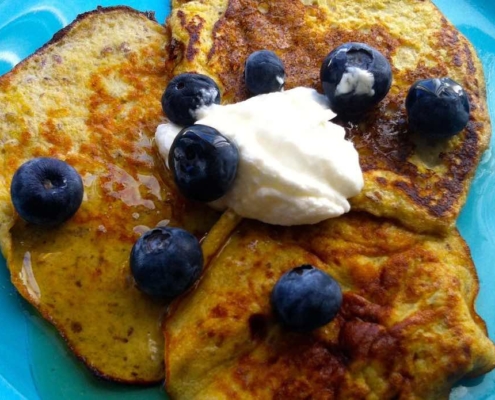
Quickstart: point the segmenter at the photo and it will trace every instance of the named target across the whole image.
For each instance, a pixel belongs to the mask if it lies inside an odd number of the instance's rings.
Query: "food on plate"
[[[59,330],[71,348],[97,375],[125,383],[148,384],[163,380],[165,353],[167,390],[176,398],[230,397],[235,391],[251,397],[331,394],[336,397],[394,397],[445,398],[455,381],[484,373],[495,367],[495,349],[473,305],[479,287],[468,249],[453,226],[490,133],[482,69],[472,47],[430,2],[366,0],[333,2],[232,0],[228,2],[176,0],[166,28],[156,23],[150,16],[124,7],[99,9],[81,16],[35,54],[0,79],[0,144],[5,166],[0,175],[0,241],[15,287]],[[48,229],[21,219],[8,190],[15,172],[24,162],[41,157],[56,158],[74,167],[85,186],[81,206]],[[445,137],[444,131],[415,126],[413,113],[407,114],[405,101],[408,90],[418,79],[438,79],[468,105],[469,122],[447,140],[427,140],[418,133]],[[313,226],[277,227],[240,219],[229,210],[208,235],[203,247],[206,271],[197,239],[207,232],[219,215],[202,204],[192,203],[185,197],[212,202],[217,208],[233,207],[225,199],[230,194],[260,221],[288,225],[321,222]],[[179,175],[205,164],[213,153],[216,164],[192,196],[185,196],[197,174]],[[270,167],[271,155],[281,156],[304,179],[281,183],[273,178],[290,176]],[[169,119],[164,137],[167,156],[159,157],[153,142],[153,131]],[[255,149],[247,169],[235,158],[236,146]],[[259,61],[269,80],[255,90],[251,73]],[[296,105],[299,97],[319,107],[280,110],[285,98]],[[322,139],[303,128],[306,120],[316,132],[326,128],[336,135]],[[244,176],[264,185],[259,191],[238,182]],[[350,110],[335,117],[328,104],[338,111],[343,95]],[[230,138],[251,122],[257,120],[251,134]],[[274,125],[286,128],[284,140],[269,134]],[[173,304],[161,332],[168,298],[181,295]],[[333,201],[317,203],[313,194],[327,194]],[[348,197],[355,211],[334,220],[324,219],[349,211]],[[264,107],[266,99],[280,99],[279,107]],[[253,206],[251,199],[258,194],[268,202]],[[310,209],[319,211],[312,220],[302,220]],[[257,110],[242,120],[236,111]],[[326,96],[320,94],[323,85],[335,85]],[[297,130],[307,135],[300,145],[295,139]],[[325,176],[338,185],[319,185]],[[447,77],[464,88],[468,100]],[[329,293],[332,299],[319,303],[323,292]],[[228,151],[228,157],[217,157],[219,149]],[[246,98],[268,88],[270,93]],[[323,162],[322,151],[335,165]],[[249,54],[263,55],[251,63]],[[256,155],[258,142],[267,145]],[[304,200],[294,206],[288,199]],[[260,374],[268,384],[259,385]]]
[[[364,43],[377,49],[391,63],[393,78],[391,88],[385,98],[367,113],[351,121],[343,118],[340,122],[358,150],[364,175],[364,189],[351,200],[352,208],[376,215],[393,218],[412,229],[446,234],[453,226],[466,197],[470,183],[483,151],[487,148],[491,132],[482,67],[473,47],[430,1],[409,0],[400,2],[381,0],[304,1],[288,0],[258,2],[253,0],[210,1],[206,2],[175,0],[168,22],[171,32],[168,61],[175,74],[195,72],[207,75],[216,81],[222,91],[222,103],[240,102],[249,96],[244,80],[243,72],[246,59],[253,51],[264,49],[274,51],[286,67],[285,89],[303,86],[315,88],[321,92],[320,69],[322,62],[332,49],[349,42]],[[463,131],[448,140],[431,142],[410,134],[405,106],[405,100],[409,89],[416,80],[448,77],[459,83],[468,95],[471,106],[470,120]]]
[[[220,90],[214,81],[207,76],[199,74],[191,74],[185,73],[176,76],[169,82],[162,97],[162,107],[169,120],[178,125],[187,126],[192,124],[197,120],[196,111],[202,107],[220,103]]]
[[[473,308],[478,289],[478,282],[468,248],[456,230],[452,230],[446,237],[412,232],[393,222],[363,213],[352,212],[343,216],[305,227],[278,227],[250,220],[241,221],[227,212],[211,231],[203,244],[206,262],[205,271],[195,290],[173,302],[164,325],[165,345],[166,389],[173,399],[227,399],[235,396],[245,399],[278,398],[395,399],[447,399],[451,388],[460,378],[480,375],[495,367],[495,345],[488,339],[485,325]],[[294,332],[283,327],[270,305],[271,292],[281,276],[295,267],[308,264],[326,272],[340,284],[343,293],[342,308],[330,323],[310,332]]]
[[[53,40],[0,79],[0,150],[2,154],[2,168],[0,172],[0,242],[14,285],[60,332],[76,355],[93,371],[103,377],[129,383],[144,384],[161,381],[163,377],[163,341],[160,324],[165,305],[140,292],[134,285],[129,266],[129,258],[133,244],[143,232],[158,225],[180,226],[201,237],[217,217],[208,207],[187,202],[175,188],[172,177],[164,167],[153,146],[153,135],[157,125],[164,120],[160,99],[171,73],[166,67],[168,35],[165,28],[147,14],[123,7],[96,10],[78,17],[76,21],[55,35]],[[84,196],[81,206],[71,219],[55,227],[40,227],[23,221],[14,210],[9,190],[15,171],[25,162],[38,157],[52,157],[64,161],[76,169],[84,184]]]
[[[253,95],[265,94],[282,90],[285,80],[285,75],[284,66],[281,60],[274,52],[267,50],[261,50],[251,53],[246,60],[244,70],[244,81],[249,92]]]
[[[231,187],[236,176],[239,160],[239,155],[237,147],[233,142],[212,127],[199,124],[195,124],[181,130],[177,135],[171,145],[168,156],[168,164],[174,176],[175,183],[181,192],[189,199],[206,202],[214,201],[226,194]]]
[[[17,213],[26,221],[33,224],[45,226],[53,226],[61,224],[73,216],[79,208],[83,199],[84,189],[82,179],[76,170],[65,162],[54,158],[40,157],[27,161],[18,168],[12,178],[10,191],[12,202]]]
[[[445,139],[457,134],[465,128],[469,120],[470,109],[468,97],[462,87],[456,82],[449,78],[436,78],[430,79],[419,80],[412,85],[407,95],[405,104],[408,117],[408,123],[412,132],[416,132],[430,138],[437,139]]]
[[[345,43],[332,50],[325,58],[321,66],[320,77],[322,89],[330,101],[330,108],[339,115],[346,115],[361,114],[377,104],[385,97],[389,90],[392,82],[392,73],[390,63],[381,53],[374,48],[363,43]]]

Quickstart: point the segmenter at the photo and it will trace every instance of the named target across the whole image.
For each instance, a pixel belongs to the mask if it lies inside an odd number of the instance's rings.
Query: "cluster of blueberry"
[[[211,78],[198,74],[181,74],[171,80],[162,97],[163,110],[172,122],[185,127],[175,138],[169,153],[169,165],[179,190],[191,200],[208,202],[218,199],[228,191],[235,178],[239,161],[239,154],[236,145],[212,127],[196,124],[196,111],[201,107],[220,103],[220,90]],[[131,272],[139,289],[152,296],[173,298],[187,290],[198,278],[203,267],[203,257],[199,242],[193,235],[181,229],[168,227],[158,227],[147,232],[134,244],[130,257]],[[322,86],[333,111],[339,115],[350,116],[364,113],[383,99],[389,91],[392,81],[391,67],[386,58],[374,48],[360,43],[348,43],[334,49],[324,60],[320,72]],[[49,158],[36,158],[25,163],[14,174],[11,186],[12,202],[19,215],[29,223],[46,226],[56,226],[71,218],[81,205],[84,191],[81,177],[73,167],[60,160]],[[342,304],[342,292],[337,282],[328,274],[309,265],[303,265],[290,270],[281,277],[274,287],[271,297],[274,312],[285,327],[298,331],[308,331],[325,325],[335,317]],[[469,117],[469,102],[461,86],[449,78],[420,80],[412,85],[405,101],[410,130],[434,138],[447,138],[460,132],[467,124]],[[284,64],[272,51],[262,50],[249,55],[245,65],[245,83],[251,94],[256,95],[282,90],[285,80]]]
[[[365,44],[359,43],[346,43],[333,50],[325,59],[321,67],[320,74],[323,89],[330,102],[330,107],[337,115],[350,116],[363,113],[382,100],[389,91],[392,81],[392,74],[390,65],[386,58],[377,50]],[[470,107],[466,93],[458,83],[449,78],[435,78],[416,81],[408,91],[405,103],[410,132],[434,139],[443,139],[451,137],[462,131],[467,124],[469,119]]]
[[[196,112],[200,107],[209,106],[220,103],[220,91],[216,83],[210,78],[204,75],[186,73],[174,77],[169,83],[162,97],[162,107],[169,120],[178,125],[186,127],[177,136],[170,149],[168,163],[178,189],[189,199],[205,202],[216,200],[225,194],[231,186],[235,178],[239,161],[239,154],[236,146],[216,129],[205,125],[196,124]]]

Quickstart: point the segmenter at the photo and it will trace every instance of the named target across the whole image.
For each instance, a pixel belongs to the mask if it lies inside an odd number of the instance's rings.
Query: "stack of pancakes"
[[[0,242],[15,286],[59,331],[79,357],[99,375],[118,381],[139,384],[157,382],[165,377],[166,389],[173,398],[251,398],[432,399],[447,398],[453,384],[461,378],[480,375],[495,367],[495,345],[488,339],[485,325],[473,308],[479,285],[469,250],[454,226],[480,157],[488,144],[491,132],[481,65],[471,45],[429,1],[333,0],[231,0],[175,1],[165,28],[145,15],[124,7],[101,9],[81,16],[39,51],[0,79],[0,146],[4,160],[0,176]],[[243,81],[243,62],[253,50],[273,49],[286,65],[286,88],[305,85],[320,90],[319,71],[323,58],[337,45],[358,40],[378,48],[390,61],[394,75],[390,94],[373,110],[357,121],[341,121],[359,153],[365,181],[364,191],[351,200],[353,210],[348,215],[312,226],[282,228],[244,220],[228,211],[220,218],[206,207],[186,201],[178,193],[153,144],[154,128],[166,119],[160,108],[160,96],[171,76],[184,72],[205,73],[220,85],[224,102],[237,102],[248,97]],[[172,303],[163,321],[167,306],[148,298],[134,287],[128,266],[129,251],[141,232],[159,224],[182,226],[200,236],[208,232],[203,245],[207,265],[198,286]],[[8,191],[13,173],[21,163],[37,155],[65,159],[79,171],[85,183],[85,200],[75,217],[61,227],[47,230],[24,223],[14,212]],[[287,333],[276,323],[269,304],[269,291],[283,272],[302,264],[312,264],[332,274],[343,285],[344,304],[335,321],[309,334]],[[449,76],[463,85],[471,103],[471,118],[465,130],[450,140],[431,143],[408,133],[404,102],[408,88],[416,79]]]

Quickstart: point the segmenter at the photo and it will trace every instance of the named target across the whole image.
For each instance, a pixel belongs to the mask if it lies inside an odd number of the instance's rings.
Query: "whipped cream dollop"
[[[350,205],[347,199],[358,194],[364,185],[358,154],[352,143],[346,140],[343,128],[329,121],[336,115],[331,111],[326,97],[309,88],[299,87],[290,90],[255,96],[245,101],[228,105],[213,105],[199,109],[197,113],[197,123],[213,127],[237,145],[240,157],[237,175],[232,188],[226,195],[208,204],[219,210],[231,208],[239,215],[272,224],[287,225],[313,224],[329,218],[336,217],[350,210]],[[167,161],[170,148],[174,139],[181,127],[171,123],[159,125],[156,132],[156,141],[161,156]]]

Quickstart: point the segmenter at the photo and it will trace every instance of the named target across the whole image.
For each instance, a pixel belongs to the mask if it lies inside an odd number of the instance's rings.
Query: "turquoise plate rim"
[[[10,400],[27,399],[34,400],[51,398],[81,399],[114,398],[124,399],[145,398],[150,399],[167,397],[162,388],[136,389],[100,382],[96,382],[72,355],[68,352],[56,333],[16,292],[11,283],[4,259],[0,255],[0,318],[2,325],[0,332],[0,398]],[[10,70],[15,63],[28,56],[50,39],[55,32],[72,21],[79,13],[89,11],[100,5],[105,6],[123,5],[117,1],[77,0],[70,2],[60,0],[16,2],[12,0],[0,1],[0,75]],[[477,302],[477,310],[485,321],[491,338],[495,339],[495,294],[495,274],[492,269],[495,252],[495,186],[495,159],[490,155],[495,140],[492,136],[492,142],[479,167],[466,204],[458,221],[459,230],[469,245],[478,271],[481,287]],[[495,2],[491,4],[484,0],[457,0],[454,7],[450,0],[433,0],[444,13],[474,45],[483,63],[487,85],[488,102],[493,125],[495,125],[495,21]],[[461,382],[451,393],[451,399],[480,400],[495,398],[495,370],[481,378]],[[170,9],[169,0],[124,0],[125,5],[144,11],[154,11],[158,22],[163,22]],[[32,367],[41,363],[44,368]]]

